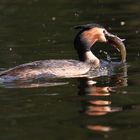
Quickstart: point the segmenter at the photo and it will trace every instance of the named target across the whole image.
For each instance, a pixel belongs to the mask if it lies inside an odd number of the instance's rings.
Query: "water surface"
[[[72,28],[76,25],[88,23],[99,23],[106,27],[111,32],[116,34],[122,38],[126,39],[125,43],[127,50],[127,63],[125,66],[121,66],[114,70],[114,75],[102,76],[90,79],[88,78],[75,78],[56,80],[55,82],[55,86],[52,85],[32,88],[5,88],[1,85],[0,92],[0,139],[5,140],[19,140],[30,139],[38,140],[42,139],[57,140],[61,139],[74,140],[85,140],[96,139],[101,140],[108,139],[112,140],[113,139],[138,140],[140,137],[140,112],[140,96],[139,92],[140,88],[140,68],[139,64],[140,58],[139,45],[140,33],[139,35],[140,21],[139,14],[140,4],[139,0],[132,1],[132,0],[115,1],[111,0],[105,1],[100,0],[90,1],[81,0],[71,1],[58,0],[54,1],[46,0],[30,0],[26,1],[22,0],[16,0],[12,1],[8,0],[1,0],[0,5],[0,69],[3,70],[20,64],[37,60],[50,59],[71,59],[77,59],[77,56],[73,48],[73,40],[77,31]],[[119,60],[120,56],[114,48],[99,43],[94,46],[92,50],[99,58],[107,59],[105,55],[98,52],[101,50],[107,51],[113,61]],[[92,85],[93,80],[96,84]],[[56,85],[61,82],[63,84]]]

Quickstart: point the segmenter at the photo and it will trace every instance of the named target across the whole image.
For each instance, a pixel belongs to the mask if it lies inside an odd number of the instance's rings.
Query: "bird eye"
[[[105,34],[108,32],[104,29],[103,32]]]

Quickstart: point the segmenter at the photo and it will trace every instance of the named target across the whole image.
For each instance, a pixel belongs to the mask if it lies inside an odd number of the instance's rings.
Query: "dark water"
[[[140,69],[139,63],[140,59],[139,43],[140,37],[140,14],[140,0],[119,0],[115,1],[111,0],[106,1],[100,0],[91,1],[83,0],[68,1],[64,0],[46,0],[27,0],[29,1],[21,0],[1,0],[0,5],[0,66],[1,70],[18,65],[22,63],[38,60],[54,58],[58,59],[67,58],[67,59],[72,58],[76,60],[77,56],[73,48],[73,38],[77,31],[71,28],[76,25],[95,22],[95,23],[99,23],[106,27],[107,29],[121,37],[126,39],[125,43],[127,50],[127,64],[118,68],[113,76],[103,76],[91,79],[85,78],[64,79],[60,80],[66,84],[46,87],[46,85],[38,88],[0,88],[0,139],[3,140],[39,140],[43,139],[52,140],[97,140],[95,139],[102,140],[106,139],[113,140],[123,139],[128,140],[136,140],[140,139]],[[106,59],[104,55],[99,53],[99,50],[103,50],[107,51],[113,60],[119,59],[118,53],[112,48],[98,43],[93,49],[94,52],[98,57]],[[91,80],[98,82],[94,85],[90,85]]]

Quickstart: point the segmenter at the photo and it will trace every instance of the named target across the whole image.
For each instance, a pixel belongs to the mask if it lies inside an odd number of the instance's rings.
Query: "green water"
[[[112,76],[100,77],[92,79],[98,83],[94,85],[89,85],[89,79],[85,78],[64,79],[60,80],[67,84],[59,86],[34,88],[0,88],[0,139],[3,140],[59,140],[101,140],[107,139],[112,140],[140,140],[140,93],[140,67],[139,63],[140,59],[139,43],[140,35],[140,18],[139,14],[140,4],[139,0],[131,1],[133,0],[119,0],[115,1],[111,0],[106,1],[100,0],[91,1],[79,0],[74,1],[62,0],[48,1],[42,0],[12,0],[2,0],[0,3],[0,69],[3,70],[23,63],[46,59],[71,59],[77,59],[77,56],[73,48],[73,40],[77,31],[72,28],[76,25],[88,23],[99,23],[106,27],[111,32],[126,40],[125,42],[127,50],[127,66],[122,67]],[[103,44],[96,44],[92,51],[101,59],[102,55],[98,53],[100,49],[107,51],[114,60],[120,57],[113,47],[104,46]],[[110,90],[107,92],[104,90]]]

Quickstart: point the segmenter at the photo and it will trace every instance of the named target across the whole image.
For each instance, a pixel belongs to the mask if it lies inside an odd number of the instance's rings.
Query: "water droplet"
[[[99,53],[102,53],[102,50],[100,50]]]
[[[9,48],[9,51],[12,51],[12,48]]]
[[[127,91],[122,91],[122,94],[127,94]]]
[[[75,16],[78,17],[79,17],[79,14],[78,13],[74,13]]]
[[[138,30],[135,31],[137,35],[139,32]]]
[[[126,23],[123,21],[121,21],[120,24],[122,26],[124,26]]]
[[[107,62],[108,60],[111,64],[111,61],[112,63],[110,55],[105,51],[100,50],[99,52],[105,54],[106,56]]]
[[[55,21],[56,19],[56,17],[52,17],[52,21]]]

